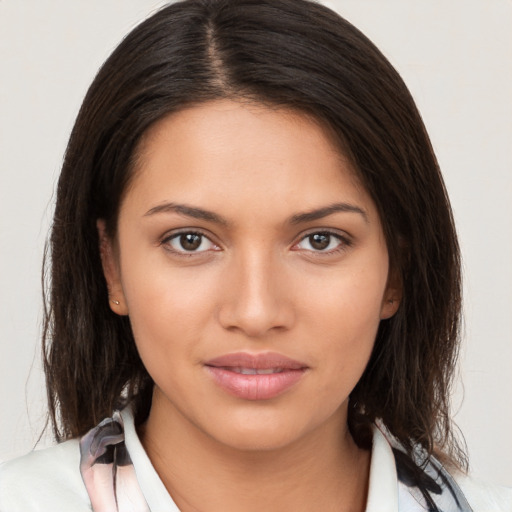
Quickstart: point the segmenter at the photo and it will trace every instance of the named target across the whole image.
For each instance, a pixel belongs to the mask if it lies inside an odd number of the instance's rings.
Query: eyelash
[[[324,250],[304,249],[313,255],[322,257],[337,254],[346,250],[352,245],[352,240],[348,236],[344,236],[337,232],[329,230],[315,230],[301,236],[300,240],[293,247],[297,247],[298,245],[316,235],[321,235],[329,237],[329,242],[328,247],[332,241],[332,238],[336,239],[339,242],[335,248],[328,250]],[[301,250],[300,248],[294,250]]]
[[[185,257],[191,257],[206,253],[210,251],[209,249],[200,251],[191,250],[187,251],[186,249],[178,250],[171,246],[171,242],[174,240],[179,240],[181,236],[188,235],[193,235],[201,238],[199,247],[203,244],[205,240],[206,240],[215,247],[214,251],[220,250],[216,244],[204,233],[200,231],[196,230],[185,230],[177,232],[170,234],[172,235],[167,236],[161,241],[161,245],[167,250],[178,256]]]
[[[337,254],[344,251],[353,244],[349,237],[343,236],[337,232],[326,230],[315,230],[301,236],[300,240],[292,246],[292,250],[300,251],[300,248],[296,249],[302,242],[316,235],[321,235],[330,237],[328,247],[334,237],[339,243],[334,249],[326,250],[303,249],[316,256],[320,256]],[[203,251],[191,250],[187,251],[182,245],[182,250],[177,250],[170,245],[171,241],[176,240],[185,235],[191,235],[201,237],[199,248],[206,240],[216,248],[212,251],[217,251],[221,250],[218,245],[214,242],[203,232],[196,230],[184,230],[170,234],[161,240],[161,245],[174,254],[183,257],[190,257],[204,254],[211,251],[211,249],[201,250]]]

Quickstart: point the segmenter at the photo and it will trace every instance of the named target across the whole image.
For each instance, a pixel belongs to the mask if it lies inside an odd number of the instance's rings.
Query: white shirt
[[[80,472],[80,440],[74,439],[43,450],[34,451],[23,457],[0,464],[0,512],[70,511],[74,512],[91,511],[91,502]],[[423,511],[407,488],[398,481],[395,459],[389,442],[379,429],[374,428],[369,487],[366,512],[406,512]],[[120,413],[124,427],[124,439],[140,489],[149,509],[153,512],[180,512],[152,465],[137,435],[130,410],[126,409]],[[468,477],[460,475],[454,478],[474,512],[512,512],[512,489],[501,487],[477,484]]]

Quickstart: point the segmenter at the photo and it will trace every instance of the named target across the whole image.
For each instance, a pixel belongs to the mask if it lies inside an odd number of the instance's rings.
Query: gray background
[[[473,473],[484,479],[512,485],[512,374],[512,37],[512,1],[506,0],[334,0],[325,2],[355,24],[375,42],[402,74],[421,110],[443,170],[452,201],[464,256],[466,329],[458,383],[452,396],[456,418],[468,444]],[[97,69],[126,32],[164,2],[141,0],[0,0],[0,429],[0,460],[23,454],[33,446],[44,423],[44,390],[38,346],[42,313],[40,274],[43,248],[52,211],[52,196],[67,139],[83,96]],[[50,442],[46,436],[40,446]]]

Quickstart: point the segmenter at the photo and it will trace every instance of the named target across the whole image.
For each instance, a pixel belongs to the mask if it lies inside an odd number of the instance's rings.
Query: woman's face
[[[138,168],[120,209],[117,240],[112,244],[103,236],[103,263],[115,312],[129,315],[140,357],[156,385],[151,414],[177,425],[184,425],[221,443],[243,449],[271,449],[287,445],[331,425],[341,428],[346,424],[348,396],[362,374],[370,356],[380,319],[393,315],[398,304],[398,291],[388,283],[388,253],[376,208],[346,160],[340,155],[324,129],[306,116],[290,111],[224,100],[211,102],[169,115],[150,129],[141,144]]]

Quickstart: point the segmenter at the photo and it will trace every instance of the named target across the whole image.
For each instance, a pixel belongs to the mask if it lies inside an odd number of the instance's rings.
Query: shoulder
[[[70,440],[47,449],[34,451],[22,457],[0,464],[0,511],[5,512],[26,512],[52,510],[72,510],[78,512],[91,510],[88,496],[81,478],[79,467],[80,461],[80,453],[78,440]]]
[[[454,473],[454,478],[468,502],[474,511],[512,512],[512,488],[481,482],[467,475]]]

